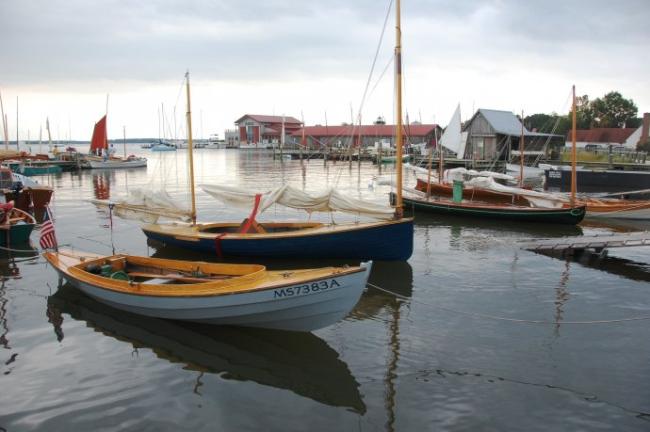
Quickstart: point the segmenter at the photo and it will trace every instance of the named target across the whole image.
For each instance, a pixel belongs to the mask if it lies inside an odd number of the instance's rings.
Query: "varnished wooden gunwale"
[[[104,262],[110,257],[104,257],[81,261],[73,256],[60,254],[55,252],[46,252],[43,257],[60,271],[78,282],[88,284],[95,287],[125,294],[154,297],[170,297],[174,298],[216,296],[248,293],[294,285],[311,283],[322,279],[345,276],[366,270],[361,267],[328,267],[313,269],[278,271],[267,271],[264,266],[252,264],[226,264],[184,261],[132,256],[126,256],[135,262],[152,264],[158,262],[163,269],[166,263],[171,263],[170,269],[192,271],[198,268],[201,272],[210,273],[204,270],[211,268],[229,269],[235,276],[229,279],[211,280],[201,283],[173,284],[154,284],[139,282],[117,280],[90,273],[85,270],[87,266]]]

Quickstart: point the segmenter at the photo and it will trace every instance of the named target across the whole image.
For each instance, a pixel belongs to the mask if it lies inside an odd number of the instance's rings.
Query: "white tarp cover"
[[[468,178],[477,177],[488,177],[508,181],[515,181],[514,177],[510,175],[489,171],[480,171],[458,167],[459,168],[448,169],[444,171],[444,176],[443,178],[445,182],[452,182],[455,180],[466,182]],[[428,174],[428,169],[408,164],[404,164],[404,169],[411,169],[417,174]],[[431,170],[431,177],[437,179],[437,170]]]
[[[392,219],[394,215],[394,209],[388,206],[384,206],[346,196],[335,190],[331,189],[312,195],[288,185],[285,185],[275,190],[262,193],[262,197],[259,210],[259,214],[276,203],[292,208],[304,210],[308,212],[329,212],[338,211],[362,215],[379,219]],[[211,184],[213,185],[199,185],[204,191],[219,200],[227,204],[250,210],[254,207],[256,193],[235,187]]]
[[[149,223],[155,223],[161,217],[180,220],[190,220],[190,211],[180,208],[175,200],[170,197],[166,192],[162,191],[155,192],[142,189],[133,189],[126,198],[114,201],[102,200],[92,200],[93,203],[100,208],[107,209],[111,206],[115,215],[122,218],[137,220]]]
[[[534,207],[549,208],[561,208],[564,202],[566,202],[563,197],[543,192],[539,192],[531,190],[503,185],[497,182],[492,177],[475,177],[470,180],[465,182],[465,185],[514,195],[519,195],[525,197]]]

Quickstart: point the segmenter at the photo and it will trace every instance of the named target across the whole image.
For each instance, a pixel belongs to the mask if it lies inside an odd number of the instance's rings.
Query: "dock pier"
[[[566,237],[558,238],[542,239],[524,242],[520,243],[521,248],[535,252],[546,253],[559,253],[565,255],[572,255],[589,250],[602,254],[609,248],[620,247],[627,247],[650,246],[650,232],[646,231],[621,233],[603,235]]]

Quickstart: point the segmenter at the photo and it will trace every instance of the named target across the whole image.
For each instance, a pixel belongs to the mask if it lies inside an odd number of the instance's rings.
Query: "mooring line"
[[[504,321],[518,323],[556,325],[560,325],[569,324],[573,325],[590,324],[601,324],[616,323],[636,321],[650,320],[650,316],[646,316],[607,320],[579,321],[559,321],[537,320],[530,320],[514,318],[503,317],[485,314],[455,310],[416,300],[391,291],[367,282],[367,286],[394,296],[399,299],[410,302],[420,304],[441,310],[457,314],[469,316],[476,318],[482,318],[500,321]]]
[[[38,254],[39,252],[38,250],[34,249],[16,249],[0,246],[0,249],[3,250],[11,252],[27,253],[31,253]]]

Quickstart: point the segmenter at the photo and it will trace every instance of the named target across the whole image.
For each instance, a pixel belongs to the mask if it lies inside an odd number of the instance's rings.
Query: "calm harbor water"
[[[407,263],[376,262],[369,282],[398,296],[370,287],[350,315],[335,325],[307,334],[207,326],[145,318],[111,309],[60,283],[54,270],[35,254],[12,252],[0,256],[0,431],[227,430],[301,431],[306,430],[592,431],[605,430],[645,431],[650,429],[650,320],[629,320],[650,316],[650,251],[646,248],[612,249],[607,257],[586,256],[575,260],[549,257],[520,249],[516,242],[532,238],[648,229],[649,225],[591,224],[570,228],[416,216],[414,254]],[[105,254],[116,252],[167,257],[210,260],[215,258],[148,244],[137,223],[113,218],[112,229],[109,217],[88,202],[93,198],[118,198],[134,187],[163,188],[187,203],[186,151],[155,154],[133,145],[130,152],[148,156],[147,169],[73,172],[42,179],[56,188],[53,207],[59,242],[81,250]],[[375,202],[386,202],[390,186],[372,185],[377,166],[342,163],[275,161],[267,154],[233,150],[197,150],[195,156],[197,183],[223,183],[267,190],[285,182],[314,191],[330,186]],[[246,218],[248,211],[226,208],[201,191],[197,195],[199,219]],[[292,210],[271,207],[259,220],[281,217],[304,220],[307,216]],[[274,268],[325,265],[331,262],[290,262],[275,260],[264,263]],[[335,221],[355,218],[336,215]]]

